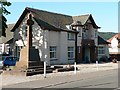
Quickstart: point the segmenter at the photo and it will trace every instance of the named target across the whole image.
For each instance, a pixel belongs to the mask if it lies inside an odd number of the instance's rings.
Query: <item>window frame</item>
[[[75,40],[75,34],[73,33],[68,32],[67,35],[67,39],[70,40]]]
[[[99,47],[98,48],[98,54],[105,54],[105,47],[101,47],[103,46]]]
[[[50,56],[50,60],[57,60],[57,46],[50,46],[49,49]],[[53,47],[53,51],[52,49]],[[54,55],[51,55],[52,54]],[[51,57],[52,56],[54,57]]]
[[[74,50],[75,52],[74,47],[70,46],[71,47],[68,47],[68,56],[68,60],[72,60],[75,59],[74,52]],[[73,55],[71,56],[69,56],[69,55]],[[71,48],[73,49],[70,49]],[[73,54],[71,54],[71,53],[72,53]]]

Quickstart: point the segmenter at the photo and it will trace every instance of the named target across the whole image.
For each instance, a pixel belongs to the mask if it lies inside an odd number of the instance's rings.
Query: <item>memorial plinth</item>
[[[33,46],[32,45],[32,26],[34,23],[33,19],[32,21],[32,16],[33,15],[29,14],[27,22],[28,27],[27,30],[27,46],[23,47],[20,52],[20,57],[19,62],[17,62],[16,66],[16,70],[20,70],[20,71],[24,72],[25,75],[27,75],[27,72],[31,69],[32,70],[39,67],[43,67],[43,62],[41,62],[39,54],[39,50],[37,49]]]

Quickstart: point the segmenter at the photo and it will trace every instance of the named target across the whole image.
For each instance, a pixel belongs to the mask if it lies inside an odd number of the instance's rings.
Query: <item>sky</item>
[[[8,20],[7,22],[8,24],[12,23],[16,23],[23,11],[24,11],[25,7],[29,7],[38,9],[52,12],[64,14],[73,16],[80,15],[88,14],[92,14],[93,18],[98,26],[102,28],[98,30],[101,32],[118,32],[118,2],[10,2],[13,4],[9,7],[6,8],[11,12],[11,14],[6,16],[7,20]]]

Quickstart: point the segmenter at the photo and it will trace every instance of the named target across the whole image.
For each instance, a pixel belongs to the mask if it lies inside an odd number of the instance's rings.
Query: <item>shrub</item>
[[[107,56],[103,56],[100,58],[100,62],[108,62],[108,57]]]

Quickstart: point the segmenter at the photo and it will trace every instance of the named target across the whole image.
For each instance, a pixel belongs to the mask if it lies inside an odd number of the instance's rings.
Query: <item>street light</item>
[[[77,35],[79,32],[79,28],[77,27],[82,26],[83,26],[80,21],[75,21],[70,25],[72,26],[72,30],[73,30],[77,31],[75,33],[75,62],[78,63],[77,58]]]

